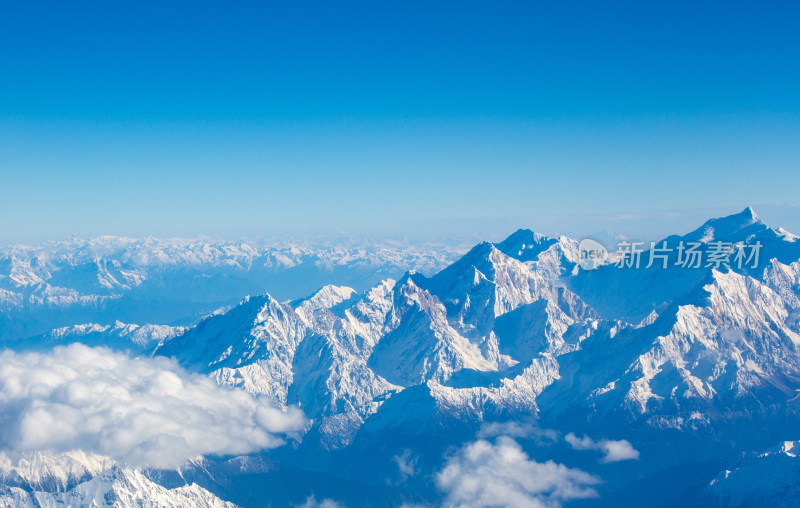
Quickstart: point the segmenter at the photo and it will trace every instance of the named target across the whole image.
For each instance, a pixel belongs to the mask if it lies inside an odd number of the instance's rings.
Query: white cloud
[[[401,455],[394,456],[393,459],[397,466],[403,480],[404,480],[415,475],[416,473],[417,458],[412,455],[411,450],[406,449]]]
[[[635,450],[629,441],[625,440],[614,441],[610,440],[600,441],[600,444],[605,454],[603,461],[606,462],[614,462],[628,460],[638,460],[640,454],[639,451]]]
[[[566,434],[565,440],[571,445],[573,449],[580,450],[592,450],[597,449],[597,444],[590,438],[586,436],[579,438],[573,433]]]
[[[344,508],[342,505],[330,499],[324,499],[318,502],[314,496],[309,496],[306,500],[304,504],[298,506],[298,508]]]
[[[503,507],[508,508],[557,507],[567,500],[593,497],[597,495],[592,486],[599,483],[599,479],[583,471],[549,461],[540,463],[530,459],[515,440],[506,436],[500,436],[494,444],[482,439],[469,444],[448,460],[444,468],[437,476],[437,485],[446,495],[445,506],[451,508],[462,508]]]
[[[638,460],[640,454],[632,445],[628,440],[605,440],[595,441],[587,436],[580,438],[572,433],[565,435],[565,439],[575,450],[601,450],[604,454],[602,461],[608,463],[629,460]]]
[[[291,435],[302,430],[307,420],[297,407],[284,412],[242,391],[222,388],[203,376],[188,373],[166,358],[132,359],[104,348],[91,348],[76,344],[57,348],[48,353],[0,353],[0,449],[11,454],[42,449],[61,453],[78,449],[111,457],[125,464],[136,466],[174,467],[197,455],[231,455],[244,454],[278,446],[284,441],[277,434]]]
[[[540,428],[532,423],[526,422],[509,421],[500,423],[496,422],[483,424],[478,433],[478,438],[490,438],[498,436],[506,436],[516,438],[530,438],[542,443],[551,443],[557,441],[559,436],[557,432],[553,430]]]

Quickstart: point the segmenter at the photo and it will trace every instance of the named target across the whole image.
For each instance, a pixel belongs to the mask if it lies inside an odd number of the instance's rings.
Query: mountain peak
[[[739,213],[729,217],[739,217],[742,221],[757,222],[762,222],[759,216],[751,206],[747,206],[746,208]]]
[[[741,212],[717,219],[718,222],[728,224],[742,228],[756,224],[765,228],[766,226],[755,212],[752,207],[748,206]]]
[[[535,232],[530,229],[524,228],[520,228],[513,233],[507,237],[506,242],[513,239],[524,240],[529,239],[533,240],[539,238],[543,236]]]
[[[296,309],[301,307],[318,308],[330,308],[352,298],[355,293],[357,293],[355,289],[345,286],[339,286],[330,284],[324,286],[313,293],[311,296],[290,302],[290,306]]]
[[[741,216],[750,220],[754,222],[762,222],[760,218],[751,206],[747,206],[744,210],[737,215]]]
[[[709,220],[698,229],[687,235],[687,239],[707,242],[719,240],[724,241],[740,241],[744,240],[751,235],[761,233],[769,229],[761,220],[752,208],[748,206],[742,211],[738,213]]]
[[[537,259],[539,254],[557,242],[557,240],[532,231],[529,229],[519,229],[501,242],[494,244],[496,248],[506,255],[521,261],[529,261]]]

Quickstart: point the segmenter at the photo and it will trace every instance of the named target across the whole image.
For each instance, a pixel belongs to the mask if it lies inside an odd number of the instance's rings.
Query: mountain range
[[[43,351],[74,342],[110,348],[138,358],[173,358],[185,372],[207,377],[220,386],[247,393],[284,411],[299,407],[308,421],[301,434],[270,450],[247,455],[196,457],[177,469],[130,467],[90,453],[55,454],[45,451],[0,460],[0,506],[57,506],[95,502],[125,506],[434,506],[792,506],[800,484],[797,455],[800,418],[800,241],[788,232],[768,227],[749,207],[738,214],[710,220],[689,234],[668,237],[640,253],[645,262],[662,246],[694,245],[707,260],[720,248],[759,247],[757,260],[684,266],[677,248],[649,267],[622,267],[614,255],[594,270],[582,268],[580,240],[519,230],[500,243],[480,243],[459,257],[454,252],[379,250],[351,258],[352,253],[268,252],[241,246],[165,245],[118,240],[5,253],[0,262],[1,341],[16,351]],[[297,295],[312,283],[340,275],[346,280]],[[231,304],[235,292],[253,293]],[[296,294],[286,290],[297,277]],[[319,275],[319,265],[336,267]]]

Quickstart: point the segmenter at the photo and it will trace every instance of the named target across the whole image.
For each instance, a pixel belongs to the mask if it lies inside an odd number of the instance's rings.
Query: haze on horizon
[[[796,31],[797,5],[786,1],[763,5],[674,2],[663,4],[577,2],[561,5],[456,3],[352,4],[345,7],[311,3],[244,3],[234,6],[211,2],[165,5],[146,2],[43,2],[7,5],[0,21],[0,113],[0,244],[105,234],[136,236],[238,236],[283,234],[478,235],[494,241],[523,226],[547,234],[589,234],[603,230],[650,237],[690,231],[709,218],[732,214],[750,204],[768,225],[800,233],[800,91],[800,32]]]

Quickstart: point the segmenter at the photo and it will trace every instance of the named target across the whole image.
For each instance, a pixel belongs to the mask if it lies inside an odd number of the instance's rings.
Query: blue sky
[[[424,2],[316,3],[136,2],[7,2],[0,21],[0,242],[108,234],[169,236],[311,234],[343,231],[398,234],[472,233],[498,238],[521,226],[549,233],[612,230],[640,236],[690,228],[707,218],[753,205],[767,222],[800,231],[800,7],[793,3],[683,2]]]

